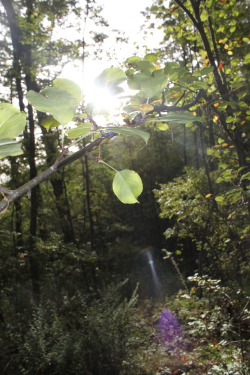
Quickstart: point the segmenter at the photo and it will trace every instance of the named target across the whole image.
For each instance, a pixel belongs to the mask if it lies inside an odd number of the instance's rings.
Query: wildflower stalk
[[[182,274],[177,264],[172,255],[174,255],[173,254],[165,249],[162,249],[162,251],[167,255],[162,258],[165,259],[170,259],[178,275],[179,279],[181,283],[184,287],[184,288],[189,294],[189,290]]]

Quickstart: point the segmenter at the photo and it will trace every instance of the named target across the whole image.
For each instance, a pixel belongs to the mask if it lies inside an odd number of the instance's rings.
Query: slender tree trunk
[[[21,41],[21,31],[17,24],[17,19],[13,5],[13,1],[2,0],[2,3],[5,9],[10,29],[13,47],[13,55],[14,65],[17,69],[16,84],[20,110],[24,111],[25,107],[23,99],[24,97],[22,88],[21,73],[24,72],[27,90],[31,89],[31,69],[32,65],[31,52],[31,46],[22,44]],[[40,293],[38,264],[35,257],[35,242],[37,227],[38,197],[38,186],[30,192],[30,228],[29,239],[30,267],[33,291],[34,298],[38,303]],[[35,144],[35,124],[32,107],[28,104],[28,130],[25,131],[27,140],[26,145],[28,156],[30,175],[30,180],[37,176]]]
[[[195,159],[196,169],[199,169],[200,168],[199,157],[198,142],[197,137],[197,133],[195,129],[194,133],[194,137],[195,151]]]
[[[39,87],[32,72],[33,61],[32,60],[32,46],[21,43],[22,30],[18,25],[15,11],[12,0],[1,0],[6,12],[11,34],[13,49],[13,57],[17,75],[16,82],[20,108],[23,112],[25,108],[23,104],[23,94],[21,77],[22,71],[24,74],[27,91],[32,90],[39,91]],[[65,196],[63,186],[64,182],[61,174],[57,174],[51,181],[56,200],[56,205],[61,226],[61,229],[64,235],[65,241],[70,242],[74,242],[75,238],[71,222],[71,218],[70,209],[67,203],[67,199]],[[30,120],[28,142],[30,150],[29,151],[30,176],[36,177],[34,133],[34,119],[31,106],[28,106],[29,120]],[[50,132],[47,132],[45,128],[41,126],[45,148],[47,155],[47,161],[51,164],[55,161],[58,154],[58,149],[55,136],[51,136]],[[34,221],[37,211],[37,207],[32,207],[37,197],[38,189],[35,192],[31,191],[31,215],[33,223],[30,229],[33,237],[36,227],[36,220]],[[27,22],[32,14],[33,5],[31,0],[26,0],[27,12]],[[39,114],[38,117],[41,123],[44,114]]]
[[[186,140],[187,139],[186,134],[186,125],[183,125],[183,154],[184,162],[184,166],[187,166],[187,155]]]
[[[210,176],[210,172],[209,165],[206,158],[206,153],[205,148],[206,150],[204,139],[204,129],[201,125],[200,127],[200,139],[202,158],[203,162],[207,178],[208,183],[209,191],[210,194],[214,194],[214,193]],[[216,202],[217,201],[213,201],[216,209],[218,208]]]
[[[75,234],[72,223],[70,206],[66,195],[66,187],[64,179],[64,172],[59,172],[50,180],[55,198],[56,207],[61,228],[64,238],[64,242],[76,242]],[[45,146],[47,164],[52,165],[55,161],[59,155],[58,138],[58,133],[53,133],[49,130],[48,132],[42,125],[41,127],[43,138],[43,142]],[[45,117],[44,113],[38,113],[38,118],[40,125]]]
[[[88,159],[86,155],[84,159],[85,167],[85,171],[86,171],[85,175],[86,193],[86,200],[88,212],[90,229],[90,235],[91,249],[94,249],[94,225],[92,211],[91,206],[90,187],[90,179],[89,170]]]
[[[14,238],[15,254],[17,255],[18,253],[23,247],[22,226],[22,206],[20,200],[18,200],[14,202],[15,214],[15,228],[13,228],[15,233],[14,234]],[[16,157],[10,157],[11,169],[11,181],[10,186],[13,190],[18,187],[16,183],[19,174],[18,167],[18,163],[16,159]]]

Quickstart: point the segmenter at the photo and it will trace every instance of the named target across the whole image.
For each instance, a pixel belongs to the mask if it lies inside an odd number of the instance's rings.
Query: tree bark
[[[17,18],[12,0],[1,0],[6,12],[10,30],[13,47],[13,56],[17,70],[18,77],[16,81],[19,103],[23,103],[23,92],[21,82],[21,73],[24,73],[27,91],[32,90],[39,91],[39,86],[32,71],[33,66],[32,55],[32,45],[21,43],[22,30],[18,25]],[[56,201],[56,206],[63,236],[66,242],[75,242],[74,230],[70,224],[71,220],[71,215],[70,208],[67,203],[67,199],[65,195],[63,176],[58,174],[51,182]],[[30,179],[34,178],[37,174],[35,162],[35,123],[31,106],[28,104],[29,126],[29,133],[28,137],[29,147]],[[50,165],[55,159],[55,155],[58,155],[58,146],[56,143],[56,135],[51,135],[42,125],[41,128],[47,156],[47,161]],[[37,202],[37,198],[38,192],[36,187],[31,193],[31,216],[32,225],[30,228],[31,234],[34,238],[37,224],[35,219],[38,207],[35,207],[35,202]],[[26,0],[27,13],[27,21],[31,23],[30,18],[32,14],[33,5],[31,0]],[[44,115],[42,114],[38,114],[38,118],[40,125]],[[20,105],[20,110],[24,111],[25,107]]]

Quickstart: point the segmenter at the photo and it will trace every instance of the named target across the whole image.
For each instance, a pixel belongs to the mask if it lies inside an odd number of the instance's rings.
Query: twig
[[[192,107],[203,97],[205,97],[206,92],[204,91],[206,90],[200,89],[195,99],[190,103],[185,105],[179,106],[176,105],[168,106],[164,104],[156,105],[154,106],[154,110],[151,111],[146,114],[149,114],[155,112],[168,112],[172,111],[174,112],[183,111],[188,109]]]
[[[10,190],[0,185],[0,193],[2,193],[4,195],[11,195],[13,192],[13,190]]]

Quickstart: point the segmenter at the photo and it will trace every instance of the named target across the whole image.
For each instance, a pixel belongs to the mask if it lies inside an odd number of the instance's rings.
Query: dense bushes
[[[1,368],[5,370],[3,373],[12,375],[21,373],[26,375],[41,374],[55,374],[59,375],[82,374],[102,375],[107,374],[119,374],[127,354],[127,344],[132,334],[132,326],[137,298],[136,290],[129,300],[123,297],[122,289],[124,283],[108,287],[103,294],[85,297],[79,293],[72,296],[62,295],[59,307],[54,303],[43,300],[39,307],[33,308],[33,312],[21,317],[15,322],[17,327],[13,327],[13,321],[2,327],[2,339]],[[11,352],[5,351],[7,335]],[[25,330],[19,331],[20,322]]]

